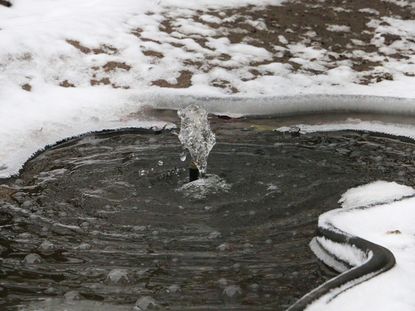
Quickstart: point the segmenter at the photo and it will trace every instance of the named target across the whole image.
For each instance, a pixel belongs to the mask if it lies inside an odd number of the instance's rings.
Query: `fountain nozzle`
[[[199,179],[200,175],[200,174],[199,170],[193,161],[192,160],[189,166],[189,182],[192,182]]]

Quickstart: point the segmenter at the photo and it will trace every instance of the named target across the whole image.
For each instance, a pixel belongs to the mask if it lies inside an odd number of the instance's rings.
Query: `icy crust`
[[[377,273],[367,276],[344,285],[343,289],[339,288],[320,298],[307,307],[306,311],[323,310],[379,310],[383,311],[398,310],[410,311],[415,307],[415,301],[412,294],[415,289],[413,281],[415,274],[415,264],[412,257],[415,252],[415,230],[413,226],[415,219],[415,198],[407,195],[413,195],[414,189],[391,182],[379,181],[348,190],[343,196],[343,208],[331,211],[320,216],[319,221],[319,227],[339,232],[347,233],[350,237],[357,236],[385,247],[391,251],[396,259],[396,267],[373,278]],[[310,245],[317,256],[334,268],[341,271],[343,262],[348,263],[356,268],[371,258],[371,254],[363,254],[350,245],[345,245],[333,242],[323,238],[319,238]],[[378,195],[378,200],[373,201],[373,196]],[[367,197],[363,198],[365,192]]]

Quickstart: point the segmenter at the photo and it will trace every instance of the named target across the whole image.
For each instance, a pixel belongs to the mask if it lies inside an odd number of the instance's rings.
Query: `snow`
[[[381,181],[348,190],[344,195],[343,208],[329,212],[320,216],[319,225],[324,227],[332,225],[349,234],[360,237],[381,245],[391,250],[396,258],[397,263],[394,268],[342,293],[333,300],[328,299],[333,292],[318,300],[308,307],[306,311],[323,310],[327,311],[336,310],[378,310],[382,311],[399,310],[405,311],[414,310],[415,306],[415,301],[412,294],[415,289],[414,279],[415,275],[415,264],[413,257],[415,250],[415,230],[413,224],[415,220],[414,208],[415,204],[415,197],[406,197],[413,194],[415,189],[392,182],[388,183]],[[353,253],[345,248],[341,249],[340,244],[334,246],[325,244],[328,249],[334,252],[349,256]],[[378,205],[363,209],[353,207],[357,205],[353,202],[360,202],[366,206],[371,206],[375,201]],[[373,195],[379,196],[373,201]],[[355,264],[359,263],[358,259]]]
[[[411,196],[415,194],[415,190],[409,186],[401,185],[395,182],[377,181],[372,183],[353,188],[344,193],[339,201],[343,207],[348,208],[353,208],[357,207],[366,206],[398,200],[406,196]]]

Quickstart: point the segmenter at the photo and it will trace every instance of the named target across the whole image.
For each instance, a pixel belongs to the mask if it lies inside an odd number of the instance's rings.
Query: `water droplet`
[[[183,151],[180,155],[180,159],[182,162],[186,161],[187,155],[186,151]]]

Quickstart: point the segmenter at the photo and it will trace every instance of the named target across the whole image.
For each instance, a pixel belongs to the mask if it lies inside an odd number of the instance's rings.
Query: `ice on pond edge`
[[[181,143],[189,152],[192,158],[192,160],[202,175],[206,172],[208,155],[216,143],[216,138],[210,127],[208,119],[207,111],[194,104],[188,106],[185,108],[178,111],[178,115],[181,119],[181,126],[179,136],[178,136]]]

